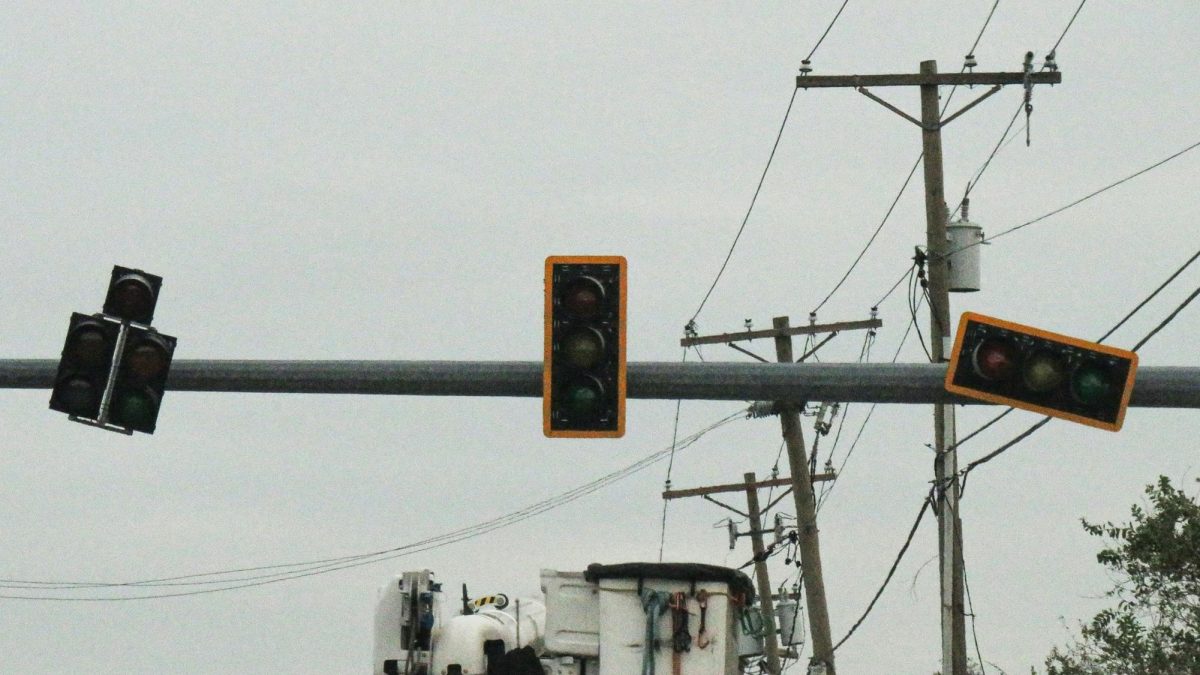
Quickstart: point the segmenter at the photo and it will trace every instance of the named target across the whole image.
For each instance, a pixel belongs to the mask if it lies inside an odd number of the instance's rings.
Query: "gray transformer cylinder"
[[[950,292],[975,292],[980,290],[980,254],[984,240],[982,228],[978,225],[966,220],[961,220],[947,225],[947,235],[949,248],[947,281]]]

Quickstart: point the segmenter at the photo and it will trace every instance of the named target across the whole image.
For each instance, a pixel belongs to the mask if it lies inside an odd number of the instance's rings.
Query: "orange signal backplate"
[[[961,316],[944,385],[947,391],[966,397],[1018,408],[1111,431],[1120,431],[1133,388],[1139,358],[1135,352],[1093,342],[1001,319],[971,312],[964,312]],[[953,384],[953,379],[958,368],[967,327],[970,322],[980,323],[1039,338],[1129,360],[1130,367],[1115,421],[1110,423],[1051,408],[1044,407],[1020,400]]]
[[[544,333],[543,402],[543,430],[545,436],[555,438],[621,438],[625,431],[626,368],[626,316],[627,294],[627,262],[624,256],[550,256],[545,259],[544,278]],[[617,407],[617,429],[602,431],[566,430],[551,429],[552,364],[553,294],[553,267],[561,264],[617,265],[619,270],[618,348]]]

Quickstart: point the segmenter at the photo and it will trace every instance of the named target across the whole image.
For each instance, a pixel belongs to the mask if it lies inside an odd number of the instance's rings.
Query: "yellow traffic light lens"
[[[1112,389],[1108,371],[1097,364],[1085,364],[1077,368],[1072,377],[1071,392],[1078,401],[1087,405],[1094,405],[1106,401],[1110,396]]]
[[[584,329],[571,334],[566,337],[562,345],[563,352],[567,362],[576,367],[584,369],[591,369],[599,363],[604,355],[604,342],[602,336],[594,329]]]
[[[584,276],[576,279],[565,286],[561,299],[566,310],[577,318],[586,319],[596,319],[601,313],[605,294],[603,286],[599,281],[591,277]]]
[[[147,340],[127,351],[124,360],[125,368],[135,377],[143,381],[152,379],[160,375],[167,367],[168,357],[165,351],[159,346]]]
[[[1047,353],[1038,353],[1029,358],[1025,363],[1023,369],[1023,382],[1026,388],[1036,393],[1045,393],[1057,389],[1062,383],[1065,377],[1065,366],[1060,358]]]
[[[1015,350],[1010,343],[996,339],[989,339],[981,342],[975,348],[972,362],[976,374],[985,379],[994,381],[1007,380],[1012,376],[1016,368],[1017,359]]]

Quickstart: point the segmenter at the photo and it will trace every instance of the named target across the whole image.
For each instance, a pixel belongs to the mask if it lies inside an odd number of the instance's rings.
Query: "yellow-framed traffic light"
[[[614,438],[623,436],[625,427],[626,361],[625,343],[627,278],[625,258],[620,256],[550,256],[545,261],[543,404],[543,430],[547,437]]]
[[[1112,431],[1121,429],[1133,386],[1138,363],[1137,353],[984,315],[969,312],[962,314],[945,381],[947,391],[968,397],[1023,409]]]

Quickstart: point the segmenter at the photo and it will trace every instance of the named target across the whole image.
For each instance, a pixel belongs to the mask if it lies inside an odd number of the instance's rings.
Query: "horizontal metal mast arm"
[[[542,397],[542,361],[315,361],[177,360],[172,365],[166,389],[176,391],[455,396]],[[638,362],[629,364],[627,389],[629,398],[760,401],[829,401],[928,404],[939,402],[976,403],[950,394],[943,389],[945,364],[772,363],[695,362]],[[1142,407],[1200,408],[1200,367],[1142,367],[1138,371],[1130,405]],[[0,389],[51,389],[58,361],[40,360],[0,360]]]
[[[928,85],[1010,85],[1023,84],[1025,80],[1025,72],[980,72],[978,73],[962,73],[847,75],[823,76],[806,75],[796,76],[796,88],[865,87]],[[1039,72],[1028,75],[1032,84],[1057,84],[1062,82],[1062,74],[1058,72]]]

